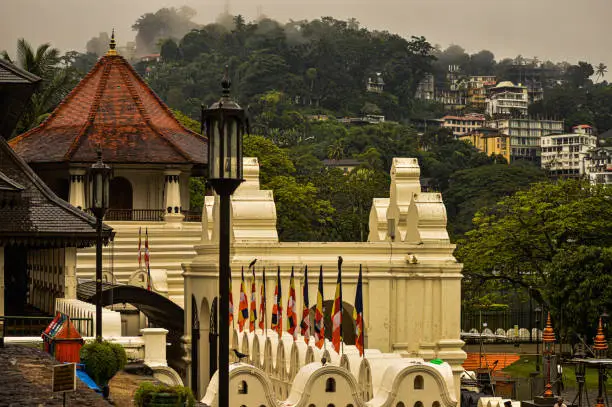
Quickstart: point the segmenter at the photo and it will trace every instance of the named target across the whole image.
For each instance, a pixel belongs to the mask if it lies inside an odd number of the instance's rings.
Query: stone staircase
[[[202,231],[202,224],[198,222],[105,222],[116,231],[114,242],[103,248],[103,272],[107,275],[112,269],[113,275],[117,282],[127,284],[130,278],[138,269],[138,230],[142,228],[142,248],[143,254],[142,263],[144,268],[144,257],[145,229],[148,228],[150,259],[150,266],[153,275],[154,270],[165,271],[167,278],[168,298],[183,307],[184,288],[181,264],[190,261],[196,254],[194,247],[201,241]],[[77,278],[93,279],[95,275],[95,247],[77,250]]]

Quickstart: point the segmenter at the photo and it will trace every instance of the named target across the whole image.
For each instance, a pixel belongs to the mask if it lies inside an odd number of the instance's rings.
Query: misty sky
[[[519,55],[556,61],[565,60],[572,62],[587,60],[594,65],[603,62],[612,67],[612,59],[609,54],[609,19],[612,14],[612,0],[307,0],[230,0],[230,13],[243,15],[248,19],[256,17],[258,5],[264,14],[281,21],[307,19],[329,15],[339,19],[355,18],[370,29],[383,29],[406,36],[423,35],[433,44],[444,46],[454,43],[463,46],[469,53],[488,48],[498,59]],[[131,26],[138,17],[147,12],[153,12],[162,7],[187,5],[197,10],[196,23],[212,22],[225,6],[223,0],[0,0],[0,48],[14,53],[16,40],[22,36],[35,45],[48,41],[63,51],[72,49],[83,51],[88,40],[99,33],[115,27],[120,45],[135,38]]]

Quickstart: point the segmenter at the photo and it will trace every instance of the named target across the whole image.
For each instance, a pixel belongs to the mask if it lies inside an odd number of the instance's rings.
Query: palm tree
[[[599,63],[595,69],[595,74],[599,79],[599,80],[603,79],[603,78],[608,71],[607,72],[607,67],[605,64],[601,63]]]
[[[342,139],[336,139],[333,144],[329,145],[328,150],[328,158],[331,160],[340,160],[344,158],[345,152],[345,148]]]
[[[49,43],[42,44],[36,50],[23,38],[17,41],[16,61],[12,61],[7,52],[3,50],[0,57],[43,79],[42,85],[36,90],[24,111],[16,130],[18,132],[25,131],[41,122],[44,117],[65,97],[74,85],[74,79],[69,69],[61,65],[61,58],[60,51],[56,48],[52,48]]]

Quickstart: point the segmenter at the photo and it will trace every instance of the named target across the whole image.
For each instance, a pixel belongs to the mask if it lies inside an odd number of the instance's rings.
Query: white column
[[[4,247],[0,247],[0,315],[4,315],[4,309],[5,311],[4,305],[5,301],[4,294],[5,287],[4,272]]]
[[[85,169],[76,168],[72,168],[69,170],[70,176],[69,203],[72,205],[81,209],[86,208],[85,201],[85,176],[86,172]]]
[[[145,347],[144,363],[150,367],[157,366],[167,366],[166,351],[166,336],[169,331],[163,328],[144,328],[140,330],[143,336]]]
[[[64,282],[64,298],[69,299],[77,299],[76,259],[77,259],[77,251],[75,247],[67,247],[62,251],[64,252],[63,261],[63,276]]]
[[[180,178],[180,170],[172,169],[164,170],[165,186],[165,194],[164,207],[166,212],[164,217],[166,221],[182,221],[184,217],[181,212]]]

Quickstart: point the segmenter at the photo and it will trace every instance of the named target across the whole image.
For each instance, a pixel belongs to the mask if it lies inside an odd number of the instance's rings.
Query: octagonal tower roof
[[[109,52],[98,60],[94,67],[79,83],[42,124],[11,140],[9,144],[27,163],[92,163],[96,161],[96,149],[101,146],[104,161],[110,163],[128,163],[191,164],[201,167],[207,163],[207,138],[183,127],[176,119],[170,110],[144,81],[127,61],[114,50],[114,37]]]

